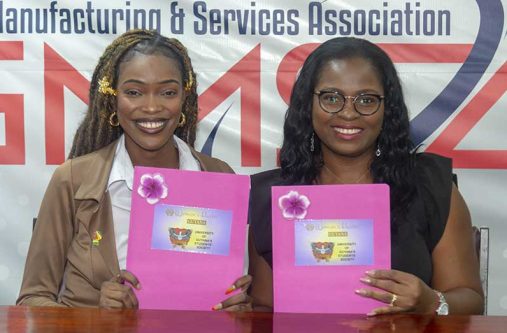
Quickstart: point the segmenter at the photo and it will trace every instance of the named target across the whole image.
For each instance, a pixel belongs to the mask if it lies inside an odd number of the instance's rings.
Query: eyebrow
[[[121,85],[129,83],[146,84],[146,83],[140,80],[134,79],[130,79],[121,83]],[[163,84],[174,83],[179,84],[181,83],[177,80],[173,79],[168,79],[170,80],[165,80],[157,82],[156,84]]]
[[[367,88],[365,89],[357,90],[355,94],[359,95],[360,94],[381,94],[380,92],[375,89],[371,88]],[[316,90],[324,92],[337,92],[341,94],[344,94],[344,91],[340,89],[336,88],[328,87],[327,88],[317,89]]]

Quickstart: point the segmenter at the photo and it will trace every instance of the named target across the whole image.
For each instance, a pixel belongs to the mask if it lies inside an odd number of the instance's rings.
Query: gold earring
[[[117,113],[115,110],[110,116],[109,119],[109,124],[113,127],[117,127],[119,126],[119,122],[118,118]],[[116,116],[116,120],[115,118]]]
[[[184,113],[182,111],[181,115],[180,122],[179,120],[178,127],[183,127],[185,125],[186,121],[186,117]]]

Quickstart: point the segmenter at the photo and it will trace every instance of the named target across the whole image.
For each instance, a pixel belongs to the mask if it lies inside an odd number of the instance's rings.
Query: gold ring
[[[398,297],[397,295],[393,293],[391,299],[390,304],[388,304],[392,307],[394,306],[394,302],[396,301]]]

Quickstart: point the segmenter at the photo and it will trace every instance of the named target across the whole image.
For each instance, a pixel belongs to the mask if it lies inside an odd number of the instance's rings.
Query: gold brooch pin
[[[102,238],[102,236],[100,232],[99,231],[95,231],[94,235],[93,233],[92,243],[94,246],[98,246]]]

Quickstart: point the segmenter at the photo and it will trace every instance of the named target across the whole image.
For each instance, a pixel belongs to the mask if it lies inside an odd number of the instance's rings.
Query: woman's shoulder
[[[416,155],[416,167],[417,187],[422,203],[425,208],[425,219],[429,234],[429,244],[431,251],[440,239],[445,227],[449,215],[451,198],[453,177],[452,172],[452,160],[446,157],[430,153],[421,153]]]
[[[281,182],[281,171],[280,167],[275,169],[268,170],[254,174],[251,176],[252,182],[252,184],[261,185],[273,185],[277,183]]]
[[[63,168],[65,164],[70,164],[73,169],[79,168],[83,168],[85,169],[94,166],[99,166],[105,163],[112,162],[112,158],[115,153],[118,140],[116,140],[111,143],[97,150],[84,155],[67,160],[62,166]]]
[[[251,182],[252,192],[270,190],[271,186],[282,185],[281,171],[280,167],[275,169],[268,170],[251,175]]]
[[[194,157],[196,157],[201,165],[202,170],[211,172],[234,173],[233,169],[224,161],[220,159],[201,153],[192,148],[191,150]]]
[[[251,193],[252,201],[261,200],[266,200],[270,201],[271,195],[271,187],[277,185],[282,185],[281,170],[280,168],[265,171],[251,175]]]
[[[107,176],[111,168],[116,147],[117,140],[114,142],[98,150],[81,156],[66,160],[64,163],[57,167],[52,177],[53,182],[72,182],[72,187],[79,187],[80,184],[91,180],[98,181],[103,181],[103,178]]]
[[[419,178],[423,184],[440,186],[445,184],[450,186],[452,181],[452,159],[437,154],[424,152],[416,154],[415,161],[415,169]]]
[[[417,166],[425,168],[437,168],[452,169],[452,159],[444,156],[433,153],[425,152],[421,153],[416,153],[416,160]]]

